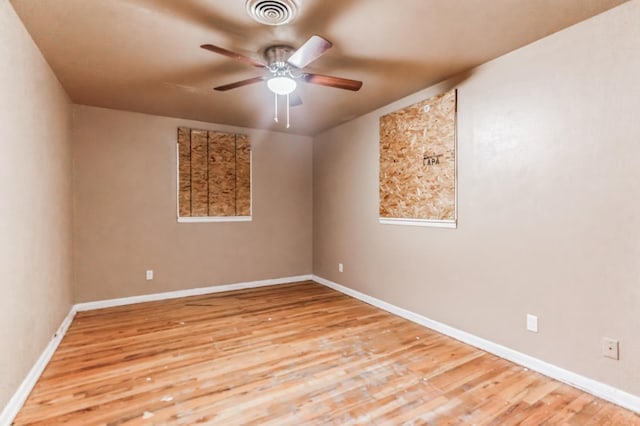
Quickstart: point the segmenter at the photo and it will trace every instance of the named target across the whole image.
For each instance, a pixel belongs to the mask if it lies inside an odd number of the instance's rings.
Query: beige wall
[[[0,410],[5,406],[63,320],[71,305],[71,159],[69,139],[70,107],[67,96],[16,15],[7,1],[0,0],[0,128],[2,132],[0,139],[0,276],[0,398]]]
[[[640,1],[633,1],[477,68],[459,86],[458,144],[459,176],[459,228],[454,230],[383,225],[378,223],[378,120],[381,115],[444,91],[452,82],[433,87],[315,137],[314,144],[314,273],[378,298],[633,393],[640,394],[640,168],[640,85]],[[601,339],[605,336],[620,339],[621,359],[617,361],[601,357]],[[539,315],[540,333],[525,332],[525,314]],[[338,273],[337,262],[344,262],[344,273]]]
[[[87,301],[256,280],[311,274],[312,256],[311,138],[304,137],[83,106],[74,106],[72,127],[74,179],[74,293],[76,301]],[[249,133],[252,142],[253,180],[253,221],[230,223],[176,223],[176,147],[178,126]],[[155,280],[146,282],[144,274],[147,269],[155,270]]]

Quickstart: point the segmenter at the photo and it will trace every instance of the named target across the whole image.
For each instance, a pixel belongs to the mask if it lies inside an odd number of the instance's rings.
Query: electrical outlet
[[[147,270],[146,273],[146,280],[153,280],[154,274],[153,270]]]
[[[538,317],[534,315],[530,314],[527,314],[526,319],[526,324],[527,330],[533,332],[537,333],[538,331]]]
[[[602,352],[603,356],[613,359],[618,360],[619,358],[619,343],[617,340],[609,338],[603,338],[602,343]]]
[[[338,265],[338,270],[339,272],[343,272],[344,268],[343,269],[343,265],[344,264],[340,263]]]

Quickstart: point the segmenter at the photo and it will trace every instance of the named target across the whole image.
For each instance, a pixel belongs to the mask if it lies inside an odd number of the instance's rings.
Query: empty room
[[[640,425],[640,71],[640,0],[0,0],[0,321],[0,425]]]

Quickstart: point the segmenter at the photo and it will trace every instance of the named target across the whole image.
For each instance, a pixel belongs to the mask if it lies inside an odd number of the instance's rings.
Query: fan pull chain
[[[286,128],[290,128],[290,94],[287,94],[286,97],[287,104],[286,109],[286,113],[287,119]]]
[[[278,95],[274,93],[275,102],[275,106],[274,110],[275,110],[274,116],[274,120],[277,124],[278,120]]]
[[[286,128],[290,128],[290,94],[286,94]],[[274,120],[277,124],[279,122],[278,115],[278,94],[274,94]]]

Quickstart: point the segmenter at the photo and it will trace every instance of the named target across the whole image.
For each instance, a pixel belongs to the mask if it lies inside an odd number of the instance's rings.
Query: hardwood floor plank
[[[638,415],[563,384],[314,283],[308,282],[130,305],[79,313],[13,424],[18,425],[231,425],[235,424],[276,425],[326,424],[491,425],[589,424],[640,425]]]

